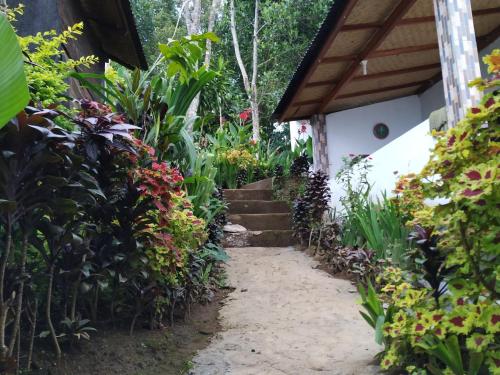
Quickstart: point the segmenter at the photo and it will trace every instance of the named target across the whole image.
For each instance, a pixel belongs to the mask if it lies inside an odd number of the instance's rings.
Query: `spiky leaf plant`
[[[276,166],[273,171],[273,176],[276,177],[282,177],[284,174],[284,167],[281,165],[276,165]]]
[[[307,155],[303,154],[294,159],[290,168],[290,172],[291,176],[296,177],[301,177],[306,176],[309,170],[310,164],[309,157],[308,159]]]
[[[248,175],[248,173],[246,169],[240,169],[238,172],[236,180],[237,184],[237,188],[240,188],[247,183]]]
[[[310,230],[310,219],[308,207],[308,204],[304,198],[299,197],[293,202],[292,213],[292,223],[294,232],[294,236],[302,243],[309,236]]]
[[[306,201],[311,221],[315,223],[320,222],[328,208],[331,195],[330,194],[330,190],[328,184],[328,176],[321,171],[316,171],[310,175],[306,186],[306,190],[304,194],[304,200]]]

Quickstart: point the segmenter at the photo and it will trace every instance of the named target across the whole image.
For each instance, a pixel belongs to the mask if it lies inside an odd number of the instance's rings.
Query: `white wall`
[[[419,97],[411,96],[330,114],[326,116],[327,139],[330,168],[330,176],[333,178],[342,166],[342,158],[352,154],[371,154],[417,125],[422,121],[421,107]],[[386,124],[389,128],[389,136],[382,140],[376,138],[373,133],[373,126],[381,122]]]
[[[379,197],[385,192],[389,196],[391,195],[399,176],[411,173],[418,173],[426,164],[430,155],[429,151],[433,148],[435,141],[430,135],[429,128],[429,122],[426,120],[377,151],[370,155],[371,159],[370,163],[372,166],[368,175],[368,180],[372,185],[372,199]],[[336,183],[335,179],[331,179],[330,184],[332,192],[332,201],[334,206],[338,209],[340,209],[339,197],[344,195],[342,187]]]
[[[440,81],[434,85],[427,90],[423,93],[419,95],[421,106],[422,120],[428,119],[430,114],[432,112],[445,106],[444,90],[442,81]]]

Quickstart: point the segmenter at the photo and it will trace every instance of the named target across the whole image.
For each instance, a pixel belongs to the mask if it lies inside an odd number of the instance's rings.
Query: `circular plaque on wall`
[[[389,134],[389,129],[387,125],[383,123],[379,123],[374,126],[373,131],[374,136],[379,139],[386,139]]]

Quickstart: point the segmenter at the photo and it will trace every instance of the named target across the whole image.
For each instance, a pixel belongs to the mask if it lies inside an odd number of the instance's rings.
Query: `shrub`
[[[422,374],[427,370],[434,374],[500,374],[498,349],[500,326],[498,299],[498,194],[499,136],[500,98],[498,88],[500,69],[500,50],[495,50],[492,55],[486,58],[492,78],[475,80],[472,84],[485,92],[480,104],[470,109],[463,120],[445,133],[440,133],[429,162],[420,174],[409,184],[412,188],[404,192],[412,198],[409,205],[413,222],[419,224],[413,235],[419,248],[417,255],[421,262],[408,271],[389,269],[380,281],[383,285],[379,299],[385,302],[392,314],[386,316],[376,328],[383,329],[385,349],[381,364],[384,369],[397,370],[403,369],[412,374]],[[421,199],[440,199],[440,204],[426,207],[417,201]]]

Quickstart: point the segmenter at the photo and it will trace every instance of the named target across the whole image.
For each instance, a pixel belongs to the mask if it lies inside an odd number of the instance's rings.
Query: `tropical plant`
[[[5,51],[0,57],[0,129],[27,105],[29,100],[29,93],[23,66],[24,60],[15,32],[7,19],[7,15],[0,10],[0,44],[4,47]]]
[[[196,158],[196,152],[192,137],[188,132],[195,118],[187,119],[187,113],[189,106],[193,100],[208,83],[218,74],[198,64],[203,55],[203,48],[207,39],[217,41],[216,37],[210,33],[200,35],[193,35],[176,40],[172,40],[167,44],[160,44],[159,48],[161,53],[160,57],[147,72],[119,70],[120,79],[112,80],[102,75],[75,73],[71,75],[96,93],[115,111],[123,111],[132,123],[141,127],[141,131],[136,134],[144,142],[156,148],[159,158],[168,159],[184,169],[192,168]],[[93,79],[99,79],[105,82],[104,86],[93,83]],[[162,67],[165,72],[159,74],[154,72]]]
[[[57,108],[62,111],[66,111],[65,107],[60,104],[69,100],[67,92],[69,88],[67,80],[72,72],[79,68],[88,68],[92,65],[98,62],[98,58],[92,55],[88,56],[84,56],[76,60],[67,57],[63,47],[68,42],[76,39],[83,34],[83,23],[78,23],[58,33],[54,30],[44,32],[40,32],[34,35],[19,37],[20,45],[28,60],[25,66],[25,70],[32,101],[44,107]]]
[[[469,109],[464,119],[445,133],[436,133],[438,140],[427,165],[401,193],[410,210],[407,214],[416,226],[412,236],[418,246],[415,255],[411,255],[417,264],[407,270],[388,269],[380,280],[381,288],[379,296],[393,312],[392,319],[385,319],[383,330],[385,349],[380,363],[383,369],[407,372],[411,374],[421,374],[427,371],[433,374],[478,375],[500,373],[498,349],[500,326],[498,298],[498,216],[495,209],[498,204],[498,166],[500,162],[497,143],[499,136],[498,122],[500,113],[498,79],[500,72],[500,49],[484,59],[493,77],[472,82],[479,90],[486,90],[480,104]],[[440,199],[440,204],[432,206],[425,205],[424,199]]]

